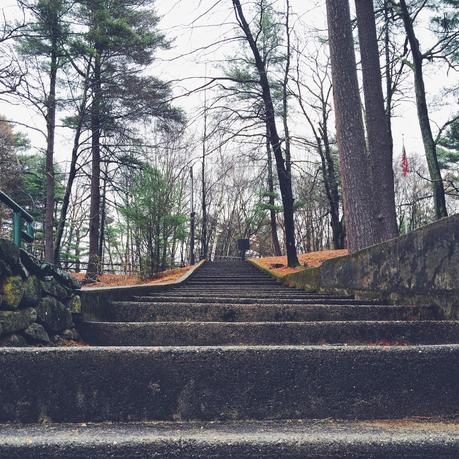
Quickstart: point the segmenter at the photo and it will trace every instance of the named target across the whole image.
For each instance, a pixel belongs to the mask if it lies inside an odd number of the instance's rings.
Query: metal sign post
[[[239,239],[238,242],[238,248],[241,254],[241,260],[244,261],[245,261],[245,255],[246,251],[250,249],[250,243],[249,239]]]

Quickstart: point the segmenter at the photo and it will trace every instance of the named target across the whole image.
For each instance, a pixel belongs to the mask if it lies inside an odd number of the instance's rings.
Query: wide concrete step
[[[345,322],[341,321],[327,322],[159,322],[83,322],[79,328],[79,332],[86,343],[103,346],[223,346],[254,345],[366,344],[459,344],[459,321],[353,321]]]
[[[394,419],[416,416],[451,416],[458,413],[457,382],[459,378],[459,345],[442,346],[371,347],[335,346],[295,346],[135,348],[20,348],[0,349],[0,422],[38,423],[43,422],[64,422],[183,421],[297,419]]]
[[[238,297],[247,298],[272,299],[277,302],[281,298],[291,299],[326,300],[333,299],[351,299],[350,297],[342,296],[327,296],[311,294],[307,294],[306,292],[284,291],[275,292],[271,291],[267,292],[259,292],[253,289],[252,290],[236,291],[234,289],[225,291],[221,290],[217,291],[211,290],[203,290],[193,291],[186,289],[168,292],[167,291],[159,292],[157,295],[153,294],[152,296],[184,297],[188,298],[201,297],[234,298]]]
[[[264,304],[227,304],[197,303],[193,304],[183,303],[156,303],[152,304],[126,301],[102,305],[97,309],[93,310],[93,314],[101,321],[124,322],[188,321],[244,322],[306,321],[373,320],[426,320],[435,318],[435,311],[429,307],[392,306],[384,305],[316,305]]]
[[[199,286],[187,286],[185,285],[168,290],[168,292],[176,294],[185,293],[201,294],[212,292],[210,293],[234,294],[236,290],[238,295],[243,295],[247,294],[252,295],[268,295],[289,294],[320,298],[334,298],[338,297],[343,298],[350,298],[350,295],[340,295],[316,293],[312,293],[296,289],[281,286],[269,287],[252,286],[254,287],[241,286],[236,289],[234,286],[227,287],[215,286],[208,286],[204,288]]]
[[[325,298],[317,298],[304,296],[274,295],[267,297],[260,297],[257,295],[250,296],[246,295],[240,297],[236,294],[232,295],[208,295],[202,294],[198,295],[190,294],[184,294],[176,295],[161,292],[159,295],[135,296],[131,299],[134,301],[151,303],[172,302],[180,302],[193,304],[196,303],[233,304],[271,304],[274,302],[281,304],[289,303],[290,304],[301,304],[305,305],[310,304],[339,305],[368,305],[372,304],[377,305],[383,304],[383,302],[378,300],[358,300],[350,298],[341,298],[337,297]]]
[[[170,458],[193,459],[211,458],[220,459],[270,459],[277,458],[300,459],[338,458],[395,459],[419,458],[438,459],[455,458],[459,449],[459,424],[439,419],[427,419],[421,422],[408,419],[390,421],[354,422],[332,421],[288,421],[193,423],[175,423],[71,424],[37,425],[33,426],[0,425],[0,457],[15,459],[72,459],[85,457],[95,459],[111,457],[115,459],[136,458]]]
[[[210,282],[206,280],[198,280],[194,281],[187,282],[186,286],[196,286],[207,287],[205,286],[214,287],[225,287],[225,286],[239,287],[256,286],[254,287],[265,286],[270,286],[274,287],[280,284],[275,281],[267,280],[253,281],[231,280],[214,281]]]
[[[229,273],[220,273],[217,275],[211,275],[200,273],[198,273],[188,278],[188,282],[192,280],[220,281],[229,280],[242,281],[246,280],[255,281],[264,280],[277,281],[276,278],[262,274],[255,274],[257,275],[249,274],[243,274],[237,275]]]

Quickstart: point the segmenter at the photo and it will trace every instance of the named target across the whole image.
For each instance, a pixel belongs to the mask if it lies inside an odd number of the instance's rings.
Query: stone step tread
[[[140,297],[134,297],[135,299],[139,299],[142,301],[154,300],[157,298],[175,298],[182,299],[184,298],[192,300],[202,298],[229,299],[233,299],[237,300],[241,299],[246,300],[246,299],[261,300],[271,300],[271,303],[277,303],[281,300],[305,300],[309,301],[313,300],[318,302],[323,301],[347,301],[349,304],[353,302],[354,298],[341,298],[312,296],[289,294],[267,295],[262,294],[258,295],[254,293],[247,295],[242,294],[242,295],[227,294],[208,292],[204,295],[201,293],[195,295],[191,294],[182,294],[166,293],[154,295],[148,295]],[[360,300],[354,300],[358,302]],[[375,304],[381,304],[379,302]]]
[[[214,295],[215,296],[253,296],[266,297],[289,296],[325,298],[352,298],[354,297],[344,295],[340,296],[336,295],[316,295],[294,290],[288,290],[279,288],[275,289],[241,288],[236,289],[230,288],[232,289],[190,288],[182,289],[164,290],[163,293],[169,295],[183,296],[184,294],[190,296]]]
[[[0,349],[0,366],[2,373],[0,380],[0,422],[32,423],[36,422],[169,421],[251,420],[340,418],[355,419],[392,419],[415,416],[453,416],[459,412],[457,385],[459,378],[459,345],[425,346],[322,346],[171,347],[105,347]]]
[[[365,300],[359,300],[351,298],[321,298],[320,302],[315,298],[309,298],[305,297],[293,298],[289,296],[272,296],[267,298],[253,297],[233,295],[222,296],[208,295],[191,296],[156,294],[158,295],[134,296],[133,300],[139,302],[153,303],[158,302],[182,302],[191,304],[194,303],[220,303],[243,304],[272,304],[273,301],[278,302],[288,301],[291,304],[302,304],[306,305],[310,304],[339,305],[337,304],[358,305],[384,305],[385,301],[363,299]]]
[[[366,344],[370,343],[399,344],[459,344],[459,321],[375,321],[281,322],[193,322],[83,322],[80,327],[81,336],[88,344],[120,346],[162,346],[185,345],[191,346],[222,345],[255,345],[336,344]]]
[[[93,311],[93,315],[103,321],[107,320],[120,322],[169,321],[192,320],[203,321],[244,322],[282,321],[341,320],[393,320],[436,319],[436,312],[429,306],[414,307],[408,306],[384,305],[311,305],[267,304],[250,304],[174,303],[170,302],[149,304],[140,302],[119,301],[105,304]]]
[[[0,456],[12,459],[24,459],[89,457],[93,458],[160,457],[197,459],[206,457],[219,458],[285,458],[306,459],[356,457],[375,459],[416,457],[433,459],[454,458],[459,449],[459,423],[440,419],[401,419],[388,421],[337,421],[329,420],[295,421],[289,420],[256,422],[252,421],[238,422],[149,423],[69,424],[33,425],[0,425]]]

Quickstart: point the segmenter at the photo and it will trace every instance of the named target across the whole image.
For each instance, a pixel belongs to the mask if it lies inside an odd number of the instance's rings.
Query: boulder
[[[66,329],[61,333],[61,337],[67,340],[73,340],[77,341],[80,339],[80,335],[78,333],[76,329]]]
[[[24,335],[28,342],[35,343],[49,344],[50,340],[49,336],[43,326],[37,323],[32,323],[28,328],[23,331],[23,335]]]
[[[37,309],[38,317],[37,321],[44,326],[47,332],[58,333],[66,329],[73,328],[74,325],[71,312],[65,305],[53,297],[48,296],[41,299]]]
[[[20,260],[23,266],[28,270],[30,274],[34,274],[38,276],[42,276],[43,274],[41,268],[41,264],[38,259],[33,256],[27,252],[23,249],[20,249]]]
[[[42,291],[48,296],[51,296],[63,302],[69,299],[71,292],[66,288],[60,284],[55,279],[51,278],[52,279],[48,279],[40,281]]]
[[[24,282],[20,276],[9,276],[2,282],[1,289],[1,294],[3,298],[2,309],[17,309],[21,302],[23,298],[24,292]]]
[[[28,309],[24,309],[13,311],[0,311],[0,324],[2,328],[4,334],[24,330],[37,320],[37,313],[35,309],[31,308],[26,308]]]
[[[41,289],[40,282],[36,275],[31,275],[24,283],[24,294],[21,305],[23,307],[36,307],[40,300],[41,296]]]
[[[20,268],[19,257],[19,251],[17,247],[10,241],[4,239],[0,239],[0,257],[6,267],[13,273],[18,273]]]
[[[81,299],[79,295],[73,295],[70,300],[68,304],[69,304],[69,308],[72,313],[81,313]]]
[[[5,262],[5,261],[0,259],[0,281],[6,277],[13,274],[12,270],[11,270]],[[0,255],[1,257],[1,253]]]
[[[0,346],[11,347],[23,347],[27,346],[27,342],[25,338],[22,336],[18,334],[12,334],[4,337],[0,339]]]

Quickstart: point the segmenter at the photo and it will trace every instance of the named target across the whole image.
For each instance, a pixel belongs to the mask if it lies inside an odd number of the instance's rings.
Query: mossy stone
[[[67,300],[70,296],[70,291],[54,279],[44,280],[40,281],[42,291],[47,295],[55,298],[61,301]]]
[[[50,343],[50,339],[48,334],[42,325],[36,323],[32,323],[28,328],[23,331],[23,334],[27,340],[33,344],[38,343],[46,344]]]
[[[40,282],[35,275],[30,275],[24,283],[24,294],[21,305],[23,307],[36,307],[41,299],[41,289]]]
[[[35,322],[37,318],[37,313],[35,309],[31,308],[19,310],[13,311],[0,311],[0,324],[3,330],[3,334],[11,333],[25,329]]]
[[[20,305],[24,295],[24,282],[20,276],[9,276],[2,282],[1,293],[3,300],[2,305],[2,309],[17,309],[19,305]]]
[[[6,265],[10,269],[14,272],[18,272],[19,266],[19,249],[10,241],[4,239],[0,239],[0,258]]]
[[[81,313],[81,300],[79,295],[73,295],[69,302],[69,307],[71,312],[74,313]]]
[[[48,296],[41,299],[37,309],[38,316],[37,321],[44,326],[47,332],[58,333],[66,329],[74,327],[72,315],[68,307],[56,299]]]

